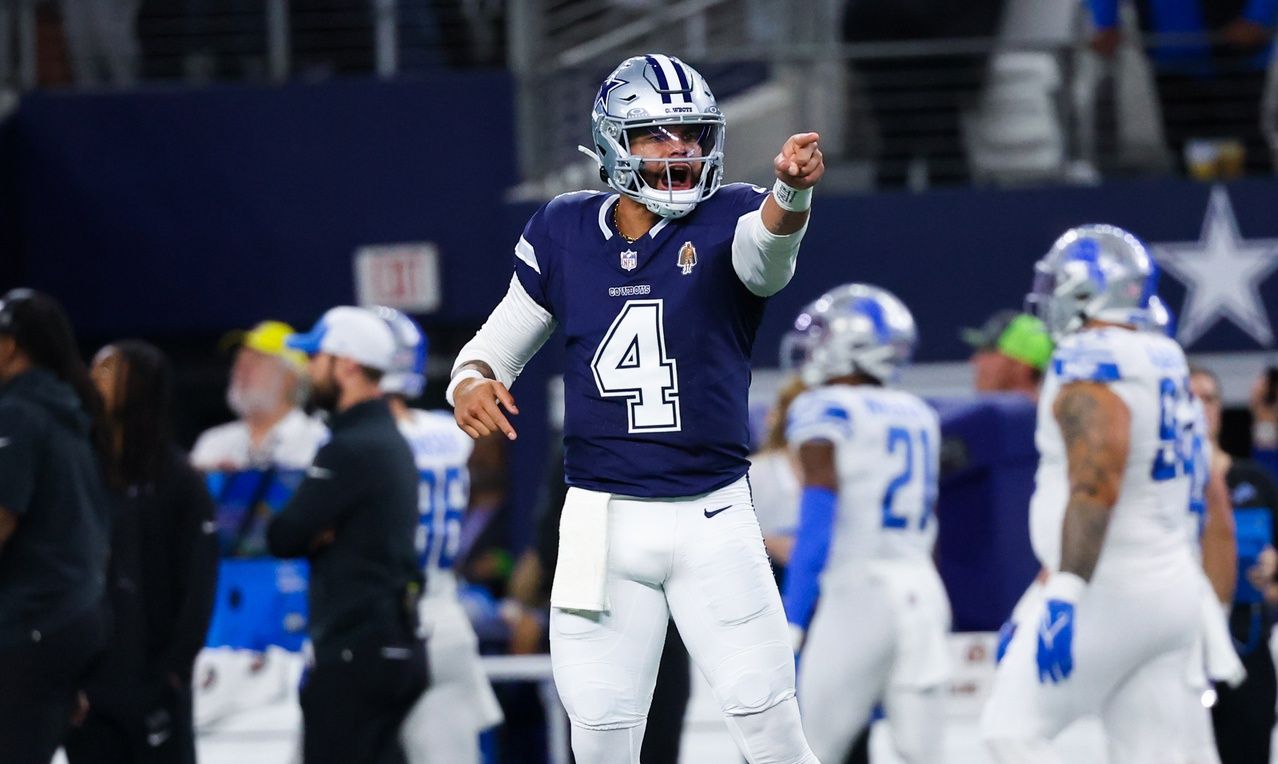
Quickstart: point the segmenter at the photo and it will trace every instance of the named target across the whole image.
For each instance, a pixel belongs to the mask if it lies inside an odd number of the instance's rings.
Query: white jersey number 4
[[[591,365],[598,391],[603,397],[619,397],[627,400],[629,432],[672,432],[681,430],[677,362],[666,354],[663,300],[632,300],[625,303],[598,347]]]

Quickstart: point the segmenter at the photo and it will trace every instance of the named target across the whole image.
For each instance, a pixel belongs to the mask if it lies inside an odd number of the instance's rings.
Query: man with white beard
[[[228,407],[240,418],[201,433],[190,455],[193,466],[206,471],[271,466],[301,470],[309,466],[319,445],[327,433],[323,424],[306,416],[298,405],[306,359],[302,354],[284,347],[284,339],[294,330],[282,321],[263,321],[246,333],[236,355],[226,396]]]

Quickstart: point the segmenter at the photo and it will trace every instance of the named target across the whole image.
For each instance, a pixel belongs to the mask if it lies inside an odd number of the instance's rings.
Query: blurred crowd
[[[1026,168],[1016,162],[1000,171],[1013,180],[1035,163],[1033,152],[1062,141],[1074,144],[1063,154],[1083,162],[1065,176],[1085,179],[1171,165],[1195,177],[1212,178],[1271,173],[1274,141],[1273,98],[1265,96],[1278,6],[1270,0],[1160,0],[1126,3],[1115,0],[1060,0],[1070,13],[1043,8],[1042,28],[1066,27],[1063,40],[1057,32],[1025,30],[1024,12],[1005,0],[986,0],[958,5],[939,1],[848,0],[841,12],[841,40],[850,45],[846,157],[872,160],[874,183],[883,188],[963,184],[984,177],[976,166],[987,151],[1025,152]],[[40,14],[41,40],[51,48],[41,56],[41,83],[128,87],[142,80],[182,81],[194,84],[231,80],[259,82],[287,77],[305,81],[378,72],[375,30],[380,6],[367,0],[289,2],[284,11],[286,74],[279,72],[268,42],[276,32],[268,9],[260,3],[217,4],[193,0],[61,0]],[[400,0],[395,10],[396,71],[409,73],[449,67],[499,67],[505,64],[505,3],[479,0]],[[1114,85],[1114,98],[1095,97],[1095,119],[1106,137],[1099,153],[1081,147],[1091,126],[1064,124],[1090,119],[1071,113],[1059,82],[1067,69],[1080,87],[1104,89],[1085,72],[1104,70]],[[653,12],[653,4],[628,0],[551,4],[584,18]],[[741,10],[754,39],[769,39],[776,21],[766,9],[747,3]],[[1158,144],[1152,156],[1141,159],[1119,144],[1127,142]],[[1090,48],[1094,62],[1069,61],[1074,44]],[[1065,16],[1092,30],[1081,34],[1051,19]],[[1039,65],[1015,58],[1018,52],[1046,57]],[[1061,73],[1040,83],[1043,65]],[[998,136],[981,132],[992,119]]]

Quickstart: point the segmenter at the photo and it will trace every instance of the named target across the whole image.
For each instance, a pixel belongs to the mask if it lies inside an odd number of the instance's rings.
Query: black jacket
[[[384,400],[377,399],[355,405],[334,417],[330,424],[331,439],[319,452],[289,504],[273,519],[268,531],[269,551],[277,557],[308,557],[311,563],[309,589],[309,633],[320,660],[328,650],[370,639],[410,640],[415,634],[415,612],[422,581],[416,561],[414,541],[418,520],[418,477],[414,459]],[[318,541],[322,535],[331,531],[334,537],[330,544]]]
[[[90,440],[90,420],[72,389],[45,370],[35,369],[16,376],[0,388],[0,506],[18,516],[16,531],[0,551],[0,650],[39,638],[38,633],[54,631],[103,600],[111,507],[103,485],[98,460]]]
[[[190,466],[185,455],[175,447],[169,447],[163,467],[153,481],[133,486],[116,496],[107,589],[112,628],[108,648],[85,687],[93,712],[105,715],[135,734],[142,732],[147,715],[170,702],[174,691],[189,694],[192,670],[197,654],[203,646],[212,612],[217,578],[218,554],[212,503],[201,475]]]

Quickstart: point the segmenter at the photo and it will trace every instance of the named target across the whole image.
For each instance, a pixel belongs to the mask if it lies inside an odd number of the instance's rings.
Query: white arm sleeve
[[[760,211],[756,210],[739,218],[736,226],[732,247],[732,262],[738,277],[753,294],[762,297],[768,297],[778,292],[789,282],[793,275],[800,243],[808,225],[791,234],[785,235],[772,234],[763,224]]]
[[[522,371],[526,364],[552,334],[557,325],[555,318],[529,296],[517,277],[513,276],[507,293],[474,337],[460,350],[451,372],[456,374],[459,367],[467,362],[480,361],[492,368],[497,380],[509,387]]]

